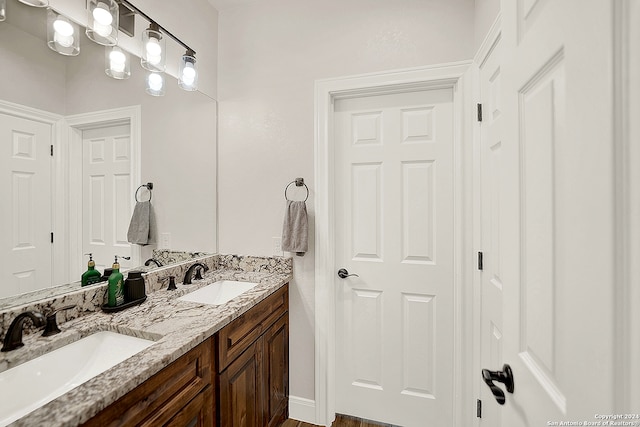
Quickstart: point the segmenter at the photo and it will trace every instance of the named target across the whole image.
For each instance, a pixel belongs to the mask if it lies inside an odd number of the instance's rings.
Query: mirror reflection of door
[[[0,114],[0,197],[2,201],[0,211],[0,298],[45,288],[52,285],[52,235],[51,174],[52,162],[50,153],[52,125],[29,119],[6,114]]]
[[[115,124],[82,131],[83,171],[83,214],[82,245],[83,253],[92,253],[98,270],[104,271],[105,267],[111,267],[115,255],[131,257],[131,248],[127,240],[127,232],[132,211],[131,184],[131,141],[129,124]],[[133,262],[123,259],[118,259],[122,269],[130,269]]]

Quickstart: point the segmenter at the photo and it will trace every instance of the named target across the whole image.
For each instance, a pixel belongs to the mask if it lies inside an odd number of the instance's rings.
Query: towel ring
[[[293,184],[294,184],[298,187],[304,186],[306,190],[306,196],[304,200],[305,203],[308,199],[309,195],[309,190],[308,186],[304,183],[304,179],[302,178],[296,178],[296,179],[287,185],[284,191],[284,194],[285,200],[290,201],[287,196],[287,191],[289,187]]]
[[[140,200],[138,198],[138,193],[140,189],[144,187],[145,188],[149,191],[149,200],[147,201],[151,201],[152,197],[152,195],[153,183],[149,183],[141,185],[137,188],[137,189],[135,193],[135,198],[136,202],[140,202]]]

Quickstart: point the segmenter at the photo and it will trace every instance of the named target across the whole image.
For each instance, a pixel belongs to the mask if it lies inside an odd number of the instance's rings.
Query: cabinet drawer
[[[222,329],[215,335],[217,354],[218,372],[222,372],[229,364],[241,354],[265,331],[284,313],[288,311],[288,284],[285,284],[283,287]]]
[[[209,385],[205,390],[201,392],[186,405],[179,399],[172,400],[170,407],[157,412],[144,422],[140,427],[182,427],[186,426],[201,427],[211,427],[214,423],[213,385]]]
[[[196,396],[211,383],[212,351],[212,338],[204,342],[171,364],[89,420],[84,426],[114,427],[119,426],[135,426],[154,413],[162,413],[176,407],[182,407]]]

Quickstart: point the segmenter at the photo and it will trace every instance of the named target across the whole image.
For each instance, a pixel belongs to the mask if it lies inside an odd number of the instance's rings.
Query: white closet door
[[[133,195],[131,193],[130,160],[130,134],[129,125],[119,125],[83,131],[83,253],[92,253],[98,269],[102,272],[105,267],[111,267],[115,256],[131,256],[131,247],[127,240],[127,234],[132,212]],[[121,270],[131,268],[131,261],[120,259]]]
[[[51,190],[52,186],[50,149],[52,129],[50,125],[35,121],[4,114],[0,114],[0,187],[2,202],[0,210],[0,297],[13,295],[50,287],[52,282],[52,245],[51,241],[52,217]]]
[[[338,281],[336,309],[336,412],[403,426],[451,425],[453,418],[453,144],[453,93],[451,89],[434,90],[340,100],[335,103],[336,175],[336,265],[359,275]]]

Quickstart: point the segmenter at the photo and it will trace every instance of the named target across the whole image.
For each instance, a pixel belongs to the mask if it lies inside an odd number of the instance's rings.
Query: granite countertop
[[[25,335],[23,348],[2,355],[4,364],[9,368],[90,334],[101,331],[113,331],[156,341],[153,345],[20,419],[11,425],[20,426],[44,425],[66,427],[81,424],[142,383],[215,333],[291,280],[292,276],[290,272],[243,271],[234,269],[218,269],[205,274],[204,279],[189,285],[178,284],[178,291],[160,290],[150,293],[142,304],[114,313],[97,312],[60,324],[61,333],[44,339],[40,334]],[[257,282],[257,286],[223,305],[217,306],[181,301],[177,301],[178,297],[219,280],[231,280]]]

